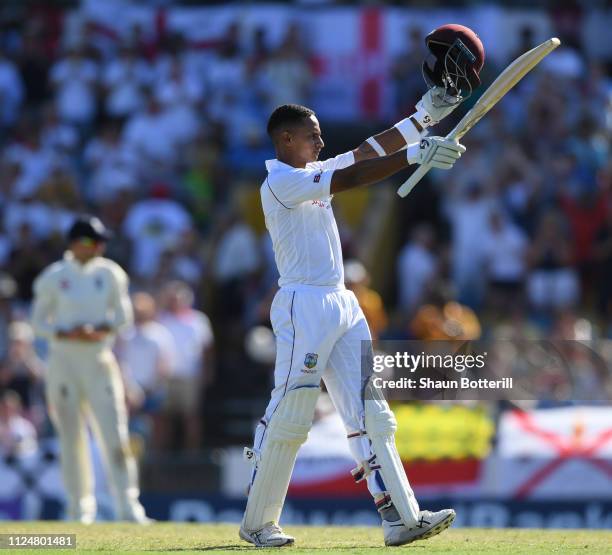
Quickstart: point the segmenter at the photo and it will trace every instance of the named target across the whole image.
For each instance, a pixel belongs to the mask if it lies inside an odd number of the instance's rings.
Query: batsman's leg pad
[[[248,531],[257,531],[270,522],[278,524],[299,447],[306,440],[312,423],[316,401],[320,390],[312,387],[290,390],[281,401],[269,424],[266,441],[257,464],[256,476],[251,487],[242,527]]]
[[[386,489],[390,494],[393,502],[404,524],[409,528],[415,526],[419,513],[419,507],[396,448],[394,436],[397,426],[395,418],[387,403],[377,390],[375,392],[371,382],[366,386],[365,407],[365,426],[371,441],[373,450],[376,456],[375,460],[383,479]]]

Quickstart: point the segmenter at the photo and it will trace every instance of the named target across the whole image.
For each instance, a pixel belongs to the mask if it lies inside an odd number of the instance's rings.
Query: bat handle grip
[[[418,167],[413,173],[400,187],[397,191],[397,193],[400,197],[404,197],[408,195],[417,184],[429,171],[431,166],[428,164],[423,164]]]

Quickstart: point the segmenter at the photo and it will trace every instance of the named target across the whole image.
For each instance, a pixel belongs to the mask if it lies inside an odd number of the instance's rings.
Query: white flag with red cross
[[[612,493],[612,408],[580,406],[522,411],[510,411],[502,415],[499,427],[495,471],[498,479],[488,481],[496,484],[496,493],[517,499],[568,498],[609,498]]]

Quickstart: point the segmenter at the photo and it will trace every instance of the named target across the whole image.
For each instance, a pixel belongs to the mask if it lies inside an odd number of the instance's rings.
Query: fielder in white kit
[[[462,145],[440,137],[425,137],[426,129],[453,111],[463,98],[460,90],[452,90],[445,76],[433,84],[417,105],[416,113],[366,141],[356,149],[325,161],[316,161],[324,145],[318,121],[313,111],[297,104],[280,106],[270,116],[267,131],[274,142],[277,158],[266,162],[268,174],[260,189],[266,224],[271,236],[280,277],[278,291],[271,306],[271,320],[277,341],[274,388],[267,409],[256,430],[253,447],[244,450],[254,467],[247,505],[240,531],[240,538],[259,547],[283,546],[295,541],[279,527],[279,520],[298,449],[308,436],[322,379],[344,423],[351,451],[359,466],[352,472],[357,482],[364,479],[381,515],[386,545],[400,545],[435,535],[451,525],[456,513],[451,508],[437,512],[421,511],[409,484],[395,446],[396,421],[387,403],[372,392],[371,381],[362,378],[361,362],[362,342],[371,340],[366,320],[354,294],[345,289],[341,245],[331,203],[333,195],[358,186],[373,184],[394,174],[410,164],[425,164],[449,170],[465,150]],[[456,57],[457,43],[451,39],[444,52],[443,61],[435,67],[442,71],[449,66],[448,54],[455,51],[452,63],[461,69],[463,77],[472,69],[466,57]],[[471,31],[461,38],[461,47],[477,49],[480,42]]]
[[[111,349],[118,329],[132,322],[132,308],[128,293],[128,277],[118,264],[102,256],[109,234],[100,220],[93,217],[79,217],[68,231],[68,248],[63,259],[47,267],[35,281],[32,321],[37,334],[48,339],[50,348],[46,381],[46,395],[50,415],[59,437],[62,472],[68,500],[66,515],[68,519],[88,524],[96,520],[96,503],[86,424],[90,415],[106,460],[110,485],[115,498],[117,519],[145,524],[150,522],[140,504],[136,463],[130,452],[124,390],[120,370]]]

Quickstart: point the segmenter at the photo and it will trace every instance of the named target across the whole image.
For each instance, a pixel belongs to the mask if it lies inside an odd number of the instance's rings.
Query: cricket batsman
[[[66,518],[88,524],[96,519],[96,504],[86,422],[91,417],[106,460],[110,485],[115,498],[117,519],[145,524],[150,522],[140,504],[136,463],[130,452],[124,391],[120,370],[111,349],[118,329],[132,322],[132,310],[128,292],[128,276],[115,262],[102,257],[109,234],[100,220],[94,217],[78,217],[67,233],[68,248],[63,259],[47,267],[35,281],[32,321],[36,333],[49,340],[49,358],[46,379],[46,395],[50,415],[59,437],[62,472],[68,500]]]
[[[358,466],[352,473],[357,482],[365,479],[381,517],[386,545],[400,545],[436,535],[451,525],[456,515],[452,509],[432,512],[420,509],[408,481],[395,445],[396,420],[386,401],[377,394],[368,378],[361,379],[361,343],[372,340],[366,320],[354,294],[345,288],[341,244],[331,204],[334,195],[359,186],[375,184],[412,164],[428,164],[439,169],[450,169],[465,150],[462,145],[438,136],[427,137],[428,129],[452,112],[479,82],[479,73],[484,61],[484,49],[476,33],[461,25],[444,25],[425,38],[431,55],[423,64],[423,73],[429,89],[417,104],[415,113],[383,132],[367,139],[356,149],[321,162],[317,159],[324,145],[318,119],[313,111],[300,105],[281,105],[270,115],[267,130],[275,146],[276,158],[266,162],[268,174],[260,189],[267,229],[270,233],[280,277],[278,290],[271,307],[271,320],[277,343],[274,386],[265,414],[256,428],[253,448],[245,448],[245,455],[254,465],[247,506],[239,532],[241,538],[259,547],[281,546],[295,542],[278,525],[298,449],[308,436],[322,379],[345,425],[350,448]]]

